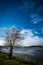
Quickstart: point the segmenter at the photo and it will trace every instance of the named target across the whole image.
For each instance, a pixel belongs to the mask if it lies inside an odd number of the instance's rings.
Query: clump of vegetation
[[[4,53],[0,53],[0,65],[43,65],[43,62],[36,62],[35,60],[35,62],[31,60],[28,60],[23,58],[12,56],[12,59],[9,58],[8,54]]]

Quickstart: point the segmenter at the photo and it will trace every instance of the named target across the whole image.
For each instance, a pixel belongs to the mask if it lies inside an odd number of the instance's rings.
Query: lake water
[[[21,57],[28,59],[36,60],[39,61],[43,61],[43,48],[31,47],[27,48],[19,48],[15,49],[17,48],[13,49],[13,55]],[[3,49],[0,51],[7,53],[9,53],[9,49],[5,48],[1,48]]]

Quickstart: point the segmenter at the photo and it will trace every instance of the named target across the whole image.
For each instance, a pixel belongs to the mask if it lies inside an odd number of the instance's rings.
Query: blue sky
[[[34,35],[35,36],[36,36],[43,39],[43,0],[0,0],[0,28],[8,27],[15,26],[23,29],[27,29],[31,30],[31,31]],[[2,33],[4,32],[0,32],[0,36]]]

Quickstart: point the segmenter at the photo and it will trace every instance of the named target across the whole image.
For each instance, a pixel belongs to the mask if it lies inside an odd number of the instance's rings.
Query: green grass
[[[12,59],[9,59],[8,54],[4,53],[0,53],[0,65],[43,65],[43,62],[35,62],[31,60],[28,60],[23,58],[12,56]]]

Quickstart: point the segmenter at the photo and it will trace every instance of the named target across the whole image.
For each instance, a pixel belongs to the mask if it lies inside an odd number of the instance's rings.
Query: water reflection
[[[13,49],[13,55],[26,58],[27,59],[31,59],[41,61],[43,61],[43,48],[38,48],[34,47],[36,48],[30,47],[28,48],[23,48]],[[9,53],[9,49],[11,48],[2,48],[2,52],[4,52]]]

